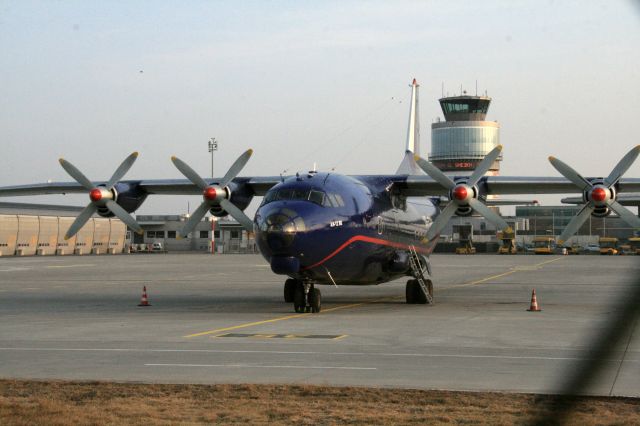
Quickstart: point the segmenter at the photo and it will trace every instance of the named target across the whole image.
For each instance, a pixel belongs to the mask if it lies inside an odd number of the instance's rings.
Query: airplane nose
[[[303,219],[294,211],[286,207],[268,215],[259,225],[259,229],[263,235],[269,248],[275,253],[281,252],[292,245],[297,232],[305,231],[305,225]]]

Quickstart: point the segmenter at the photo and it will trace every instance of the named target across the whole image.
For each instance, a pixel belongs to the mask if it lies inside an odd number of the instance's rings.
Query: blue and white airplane
[[[436,244],[440,233],[452,216],[470,216],[475,210],[502,230],[508,226],[505,220],[487,206],[487,195],[506,194],[573,193],[578,189],[583,198],[573,201],[584,205],[559,238],[561,244],[577,231],[589,215],[605,216],[614,211],[633,228],[640,228],[640,219],[617,201],[619,194],[640,192],[640,178],[621,178],[640,153],[640,144],[629,151],[607,177],[586,178],[558,159],[549,156],[550,162],[565,178],[485,176],[503,148],[499,145],[487,154],[470,176],[449,177],[419,155],[418,83],[413,79],[411,105],[405,156],[395,174],[357,175],[350,176],[316,171],[285,177],[237,177],[254,151],[245,151],[221,179],[204,179],[180,159],[172,156],[172,161],[187,180],[121,180],[139,154],[135,152],[126,158],[107,182],[92,182],[67,160],[60,159],[61,166],[77,181],[0,187],[0,197],[24,195],[89,193],[90,202],[66,232],[66,238],[73,237],[94,213],[107,217],[116,216],[137,232],[143,231],[130,214],[139,208],[149,194],[200,195],[204,199],[180,232],[186,237],[208,212],[219,217],[230,215],[256,236],[258,247],[274,273],[287,276],[284,288],[284,301],[293,303],[295,312],[320,312],[322,295],[315,285],[378,285],[407,275],[406,302],[422,304],[433,303],[433,287],[428,259]],[[252,221],[244,212],[254,196],[264,196],[263,200]]]

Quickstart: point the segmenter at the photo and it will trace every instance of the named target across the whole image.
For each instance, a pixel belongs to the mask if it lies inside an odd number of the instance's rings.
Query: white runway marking
[[[0,272],[7,272],[24,271],[30,270],[33,268],[25,267],[9,267],[11,268],[4,269],[0,269]]]
[[[205,367],[228,368],[275,368],[298,369],[327,369],[350,370],[377,370],[377,368],[367,367],[352,367],[330,366],[306,366],[284,365],[263,365],[241,364],[143,364],[146,366],[178,367]]]
[[[20,351],[45,352],[49,351],[56,352],[121,352],[144,353],[208,353],[231,354],[263,354],[286,355],[318,355],[387,357],[440,358],[481,359],[533,360],[552,361],[580,361],[591,360],[591,358],[575,357],[526,356],[490,355],[438,354],[412,353],[399,353],[333,352],[295,351],[242,350],[189,349],[147,349],[125,348],[45,348],[3,347],[0,351]],[[625,359],[625,362],[640,363],[640,359]],[[607,362],[619,362],[619,359],[606,359],[600,361]]]
[[[45,267],[48,268],[70,268],[85,267],[89,267],[96,266],[93,264],[76,264],[74,265],[50,265]]]

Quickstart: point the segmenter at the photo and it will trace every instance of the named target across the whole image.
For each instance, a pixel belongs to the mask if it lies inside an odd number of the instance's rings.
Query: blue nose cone
[[[263,209],[260,214],[256,216],[257,226],[257,239],[260,246],[273,256],[281,256],[285,257],[289,255],[296,238],[296,234],[306,230],[304,221],[297,212],[289,207]]]
[[[272,271],[276,274],[285,275],[289,275],[298,273],[300,269],[300,263],[298,258],[290,256],[273,256],[270,263]]]

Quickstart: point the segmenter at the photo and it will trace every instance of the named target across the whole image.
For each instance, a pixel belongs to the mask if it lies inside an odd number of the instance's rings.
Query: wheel
[[[426,304],[427,302],[427,298],[419,284],[417,280],[413,280],[415,281],[414,288],[414,303],[419,304]]]
[[[433,304],[434,302],[434,297],[433,284],[431,280],[429,279],[425,280],[425,281],[428,291],[428,292],[431,297],[431,302],[428,304]]]
[[[286,303],[290,303],[294,302],[295,291],[297,286],[299,285],[297,280],[291,279],[287,279],[284,284],[284,299]]]
[[[319,289],[314,288],[310,290],[309,295],[309,302],[311,306],[311,311],[314,313],[319,313],[321,310],[321,293]]]
[[[408,304],[427,304],[428,302],[426,295],[423,292],[421,287],[416,279],[412,279],[407,282],[406,289],[406,299]],[[433,284],[431,280],[426,279],[425,282],[429,294],[433,299]]]
[[[417,281],[414,279],[412,279],[407,281],[406,288],[406,303],[409,304],[415,304],[416,302],[415,294],[416,294],[415,288],[417,285]]]
[[[306,305],[305,300],[305,296],[304,291],[302,286],[296,286],[294,294],[294,298],[293,302],[294,306],[294,309],[296,313],[304,313]]]

